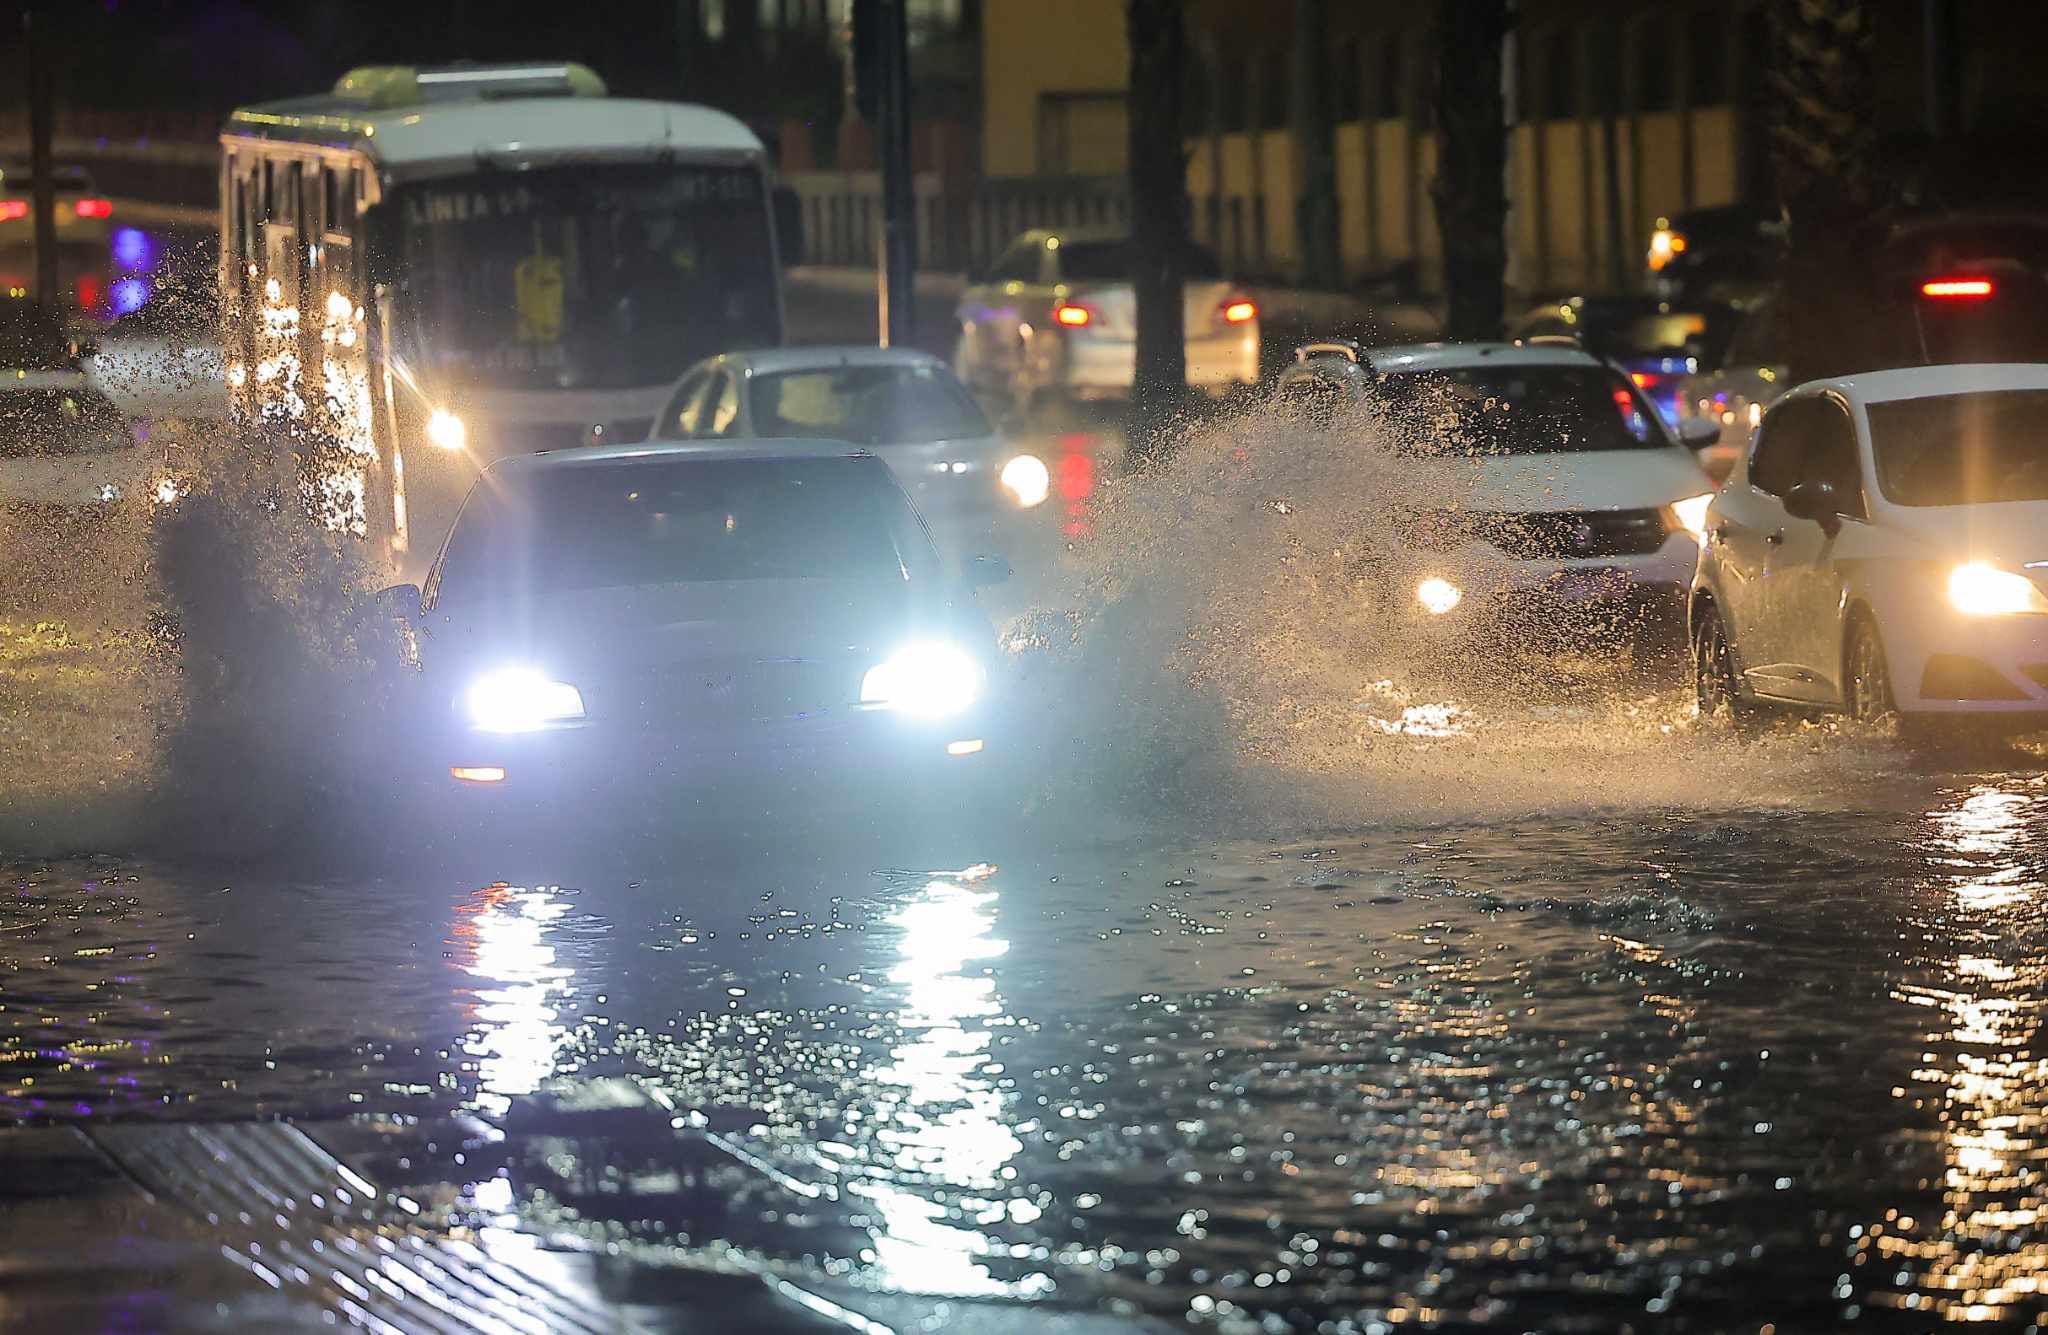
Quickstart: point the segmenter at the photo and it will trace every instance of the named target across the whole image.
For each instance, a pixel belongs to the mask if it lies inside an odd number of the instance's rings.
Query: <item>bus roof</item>
[[[736,118],[703,106],[592,95],[587,84],[554,96],[494,96],[486,79],[475,79],[473,92],[443,87],[430,96],[406,98],[391,91],[420,85],[399,76],[426,72],[370,71],[381,76],[371,97],[360,91],[364,71],[353,72],[333,92],[248,106],[233,112],[222,134],[224,144],[244,138],[361,150],[395,177],[426,176],[493,165],[511,168],[569,160],[629,160],[659,156],[718,161],[756,158],[764,151],[760,140]]]

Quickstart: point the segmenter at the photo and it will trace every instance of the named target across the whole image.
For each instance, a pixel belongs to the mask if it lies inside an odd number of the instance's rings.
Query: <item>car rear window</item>
[[[1127,240],[1110,241],[1067,241],[1058,251],[1059,274],[1064,282],[1109,282],[1130,281],[1133,277],[1133,244]],[[1183,275],[1187,279],[1208,281],[1222,278],[1221,267],[1214,252],[1200,246],[1190,246],[1185,255]]]
[[[1402,430],[1409,453],[1524,454],[1662,448],[1671,444],[1654,411],[1626,379],[1605,367],[1588,365],[1495,365],[1394,373],[1383,378],[1378,393],[1383,405]]]
[[[882,466],[874,460],[642,460],[485,479],[461,514],[443,561],[438,596],[463,599],[638,585],[785,579],[900,580],[934,574],[937,559],[920,524]]]
[[[869,365],[754,374],[749,385],[754,434],[765,437],[843,440],[858,444],[925,443],[990,436],[987,418],[949,371],[933,365]]]
[[[1880,490],[1891,502],[1909,507],[2048,500],[2048,389],[1966,393],[1870,404],[1866,409]]]

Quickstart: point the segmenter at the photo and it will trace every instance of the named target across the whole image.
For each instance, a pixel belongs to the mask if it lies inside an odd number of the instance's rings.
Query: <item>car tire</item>
[[[1755,720],[1758,706],[1742,697],[1726,626],[1716,606],[1709,602],[1695,621],[1691,641],[1696,703],[1700,720],[1711,725],[1730,726],[1738,730],[1747,729]]]
[[[1851,622],[1844,653],[1845,705],[1850,716],[1860,723],[1878,724],[1898,716],[1882,639],[1875,621],[1866,614],[1858,614]]]

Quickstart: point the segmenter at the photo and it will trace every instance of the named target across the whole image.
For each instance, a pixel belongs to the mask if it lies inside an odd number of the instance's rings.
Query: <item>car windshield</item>
[[[480,484],[456,525],[443,562],[440,597],[460,599],[642,585],[784,579],[897,580],[930,573],[936,559],[908,502],[875,462],[840,459],[771,461],[698,459],[633,461],[488,479]]]
[[[1392,417],[1407,430],[1417,453],[1528,454],[1655,448],[1670,445],[1655,415],[1627,380],[1604,367],[1568,365],[1470,366],[1390,374],[1380,382],[1379,397]]]
[[[410,186],[397,194],[403,232],[401,340],[414,346],[428,365],[471,382],[523,388],[597,388],[645,386],[670,381],[695,361],[720,352],[777,344],[782,335],[767,205],[760,171],[746,167],[596,165],[474,176]]]
[[[753,375],[750,390],[754,432],[760,436],[843,440],[861,444],[922,443],[989,436],[992,432],[986,417],[950,373],[935,365],[867,365]]]
[[[1133,276],[1132,242],[1120,240],[1070,240],[1059,248],[1059,269],[1062,279],[1071,282],[1108,282],[1129,281]],[[1190,245],[1185,253],[1183,277],[1190,280],[1205,281],[1221,278],[1221,266],[1213,251],[1198,245]]]
[[[10,458],[69,455],[130,446],[135,442],[125,419],[110,401],[93,391],[82,389],[23,389],[0,392],[0,457]]]
[[[1957,394],[1871,404],[1866,408],[1880,489],[1891,502],[1909,507],[2048,500],[2048,390],[2030,389]]]

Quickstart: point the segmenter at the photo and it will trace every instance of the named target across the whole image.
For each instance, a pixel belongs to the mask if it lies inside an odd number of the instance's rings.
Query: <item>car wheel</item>
[[[1847,682],[1846,701],[1850,715],[1860,723],[1878,723],[1895,716],[1897,712],[1889,676],[1888,665],[1877,627],[1868,615],[1859,616],[1852,622],[1845,660]]]
[[[1725,624],[1717,608],[1710,603],[1701,614],[1693,630],[1692,647],[1696,701],[1699,715],[1703,721],[1741,726],[1753,719],[1756,706],[1742,698]]]

